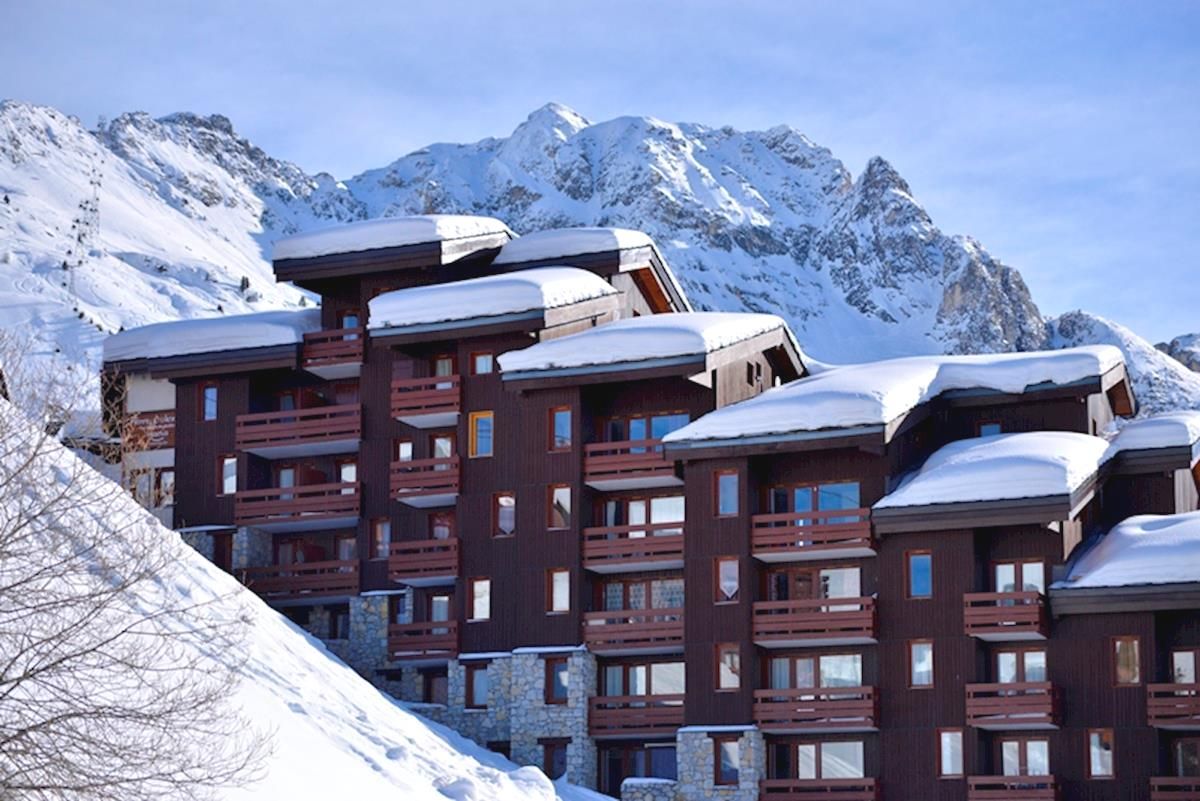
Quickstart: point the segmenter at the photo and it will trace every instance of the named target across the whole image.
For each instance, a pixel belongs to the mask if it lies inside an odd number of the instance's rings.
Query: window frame
[[[486,622],[491,620],[491,611],[492,581],[490,577],[484,576],[476,576],[468,579],[467,590],[467,610],[468,614],[466,619],[468,623],[477,623]],[[487,615],[484,617],[476,617],[476,585],[481,582],[486,582],[488,591],[487,598]]]
[[[217,497],[231,497],[236,494],[237,488],[239,468],[237,455],[233,453],[224,453],[217,455],[216,476]],[[234,488],[232,492],[227,492],[225,488],[225,479],[224,470],[225,466],[228,461],[232,461],[234,466]]]
[[[495,439],[496,431],[494,410],[479,410],[468,413],[468,458],[474,459],[479,458],[492,458],[495,453]],[[479,435],[477,424],[486,419],[490,424],[490,449],[487,453],[479,452]]]
[[[926,638],[907,640],[906,648],[908,665],[907,672],[907,683],[908,689],[917,690],[923,690],[934,689],[936,682],[936,658],[934,640]],[[915,672],[914,647],[919,645],[928,645],[930,656],[929,682],[924,684],[914,684]]]
[[[548,656],[543,659],[544,665],[544,704],[549,705],[566,705],[569,700],[569,659],[565,656]],[[568,680],[566,686],[567,694],[561,697],[555,696],[552,691],[552,687],[558,687],[557,682],[552,681],[558,667],[568,669]]]
[[[568,770],[568,747],[571,742],[571,738],[553,737],[551,738],[539,738],[538,743],[542,746],[543,756],[543,771],[547,777],[553,780],[565,776]],[[563,758],[563,773],[558,777],[551,777],[553,760],[552,755],[559,751],[561,750]]]
[[[517,531],[516,506],[516,492],[507,490],[492,493],[491,536],[495,539],[515,538]],[[501,507],[500,499],[506,497],[512,499],[513,517],[512,532],[502,532],[499,521]]]
[[[1100,780],[1107,781],[1115,779],[1118,762],[1116,758],[1115,737],[1115,732],[1113,728],[1098,727],[1100,728],[1087,728],[1085,744],[1086,752],[1086,778],[1090,780]],[[1094,735],[1100,735],[1102,744],[1106,734],[1109,747],[1109,753],[1111,766],[1109,774],[1098,774],[1093,772],[1094,767],[1092,756],[1092,739]]]
[[[711,738],[713,745],[713,780],[714,786],[723,787],[736,787],[740,785],[740,758],[741,754],[740,741],[740,735],[728,734],[712,734]],[[722,761],[722,746],[730,743],[734,745],[736,749],[737,764],[734,769],[735,775],[732,781],[723,778],[721,769]]]
[[[714,663],[715,670],[714,681],[714,692],[725,693],[740,692],[742,688],[742,669],[740,643],[732,642],[722,642],[715,644],[714,649],[715,658]],[[737,660],[737,669],[734,674],[737,680],[736,684],[732,686],[722,686],[722,668],[725,663],[722,657],[726,653],[731,653],[735,655]]]
[[[977,420],[974,427],[976,438],[984,436],[994,436],[992,435],[985,435],[981,432],[984,427],[993,425],[999,428],[998,434],[1002,434],[1004,433],[1002,421],[997,419],[989,419]]]
[[[741,589],[740,558],[735,555],[725,555],[713,557],[713,592],[714,604],[720,606],[736,605],[741,602]],[[721,587],[721,565],[730,562],[734,563],[737,582],[737,587],[732,598],[725,597]]]
[[[739,517],[741,505],[740,498],[740,470],[729,468],[713,470],[712,489],[713,495],[713,515],[719,519],[727,519]],[[721,479],[732,476],[734,483],[734,492],[733,499],[734,507],[731,512],[723,512],[721,505]]]
[[[573,448],[573,417],[572,408],[568,405],[553,406],[547,410],[547,451],[553,453],[561,453],[570,452]],[[565,413],[567,417],[567,441],[565,445],[558,445],[557,428],[557,416]]]
[[[906,600],[913,600],[924,601],[931,600],[935,597],[934,586],[934,566],[933,553],[931,549],[914,549],[904,551],[904,596]],[[929,563],[929,593],[925,595],[913,595],[912,590],[912,559],[916,556],[928,557]]]
[[[936,729],[937,736],[936,751],[937,774],[939,779],[962,780],[966,775],[966,747],[965,732],[963,728],[952,727]],[[955,773],[947,773],[943,760],[943,739],[944,735],[957,735],[959,743],[959,750],[960,770]]]
[[[546,569],[546,579],[545,614],[550,615],[565,615],[571,612],[571,570],[566,567],[555,567]],[[556,576],[565,575],[567,584],[566,593],[566,607],[562,609],[554,609],[554,583]]]
[[[371,547],[370,550],[371,556],[368,558],[373,561],[381,560],[389,558],[392,541],[391,536],[391,519],[388,517],[377,517],[371,519],[370,524]],[[382,525],[387,526],[386,548],[387,552],[381,556],[379,552],[379,545],[385,541],[377,535]]]
[[[400,463],[413,461],[415,453],[413,440],[410,438],[394,438],[392,442],[392,457],[391,461]],[[401,452],[403,446],[407,446],[408,456],[402,459]]]
[[[1111,661],[1111,679],[1113,688],[1128,688],[1139,687],[1143,685],[1143,673],[1141,661],[1140,635],[1116,635],[1109,638],[1109,657]],[[1121,642],[1130,642],[1134,644],[1136,661],[1135,665],[1137,672],[1136,680],[1132,682],[1119,682],[1119,660],[1118,653]]]
[[[197,416],[198,422],[214,422],[219,419],[220,412],[219,387],[218,382],[212,381],[204,381],[199,384],[197,396],[198,400]],[[213,392],[213,417],[207,416],[208,407],[206,395],[210,388]]]
[[[572,527],[574,518],[573,507],[573,493],[571,484],[557,483],[547,485],[546,502],[546,527],[548,531],[569,531]],[[568,504],[567,502],[565,525],[555,525],[554,516],[555,505],[554,501],[557,490],[566,490]]]
[[[495,374],[495,355],[493,351],[474,351],[469,354],[469,359],[468,366],[470,375],[474,376]],[[488,369],[484,371],[477,370],[477,359],[481,357],[488,357]]]
[[[464,679],[464,705],[465,709],[484,710],[489,708],[486,697],[483,704],[475,703],[475,686],[477,673],[481,671],[487,674],[490,662],[477,662],[464,665],[465,674]],[[490,675],[487,689],[490,696]]]

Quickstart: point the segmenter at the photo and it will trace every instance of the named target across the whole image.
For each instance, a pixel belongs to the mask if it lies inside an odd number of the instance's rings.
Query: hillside
[[[1171,356],[1195,372],[1200,372],[1200,333],[1179,336],[1166,343],[1159,343],[1155,347]]]

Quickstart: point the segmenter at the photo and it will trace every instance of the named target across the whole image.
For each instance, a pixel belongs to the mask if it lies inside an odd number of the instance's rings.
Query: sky
[[[0,0],[0,96],[54,106],[89,123],[127,111],[220,113],[271,155],[346,179],[427,144],[506,135],[532,111],[549,101],[564,103],[594,121],[628,114],[752,130],[788,123],[829,149],[856,175],[874,154],[892,162],[942,231],[970,235],[1023,274],[1044,314],[1083,308],[1123,323],[1156,342],[1200,327],[1200,2],[755,2],[652,2],[648,0],[360,3],[355,0],[272,2],[77,2]]]

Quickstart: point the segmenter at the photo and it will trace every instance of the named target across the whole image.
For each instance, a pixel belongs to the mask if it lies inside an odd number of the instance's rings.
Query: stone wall
[[[214,545],[213,536],[210,532],[198,531],[180,531],[180,535],[183,541],[209,561],[214,561]]]
[[[270,534],[251,527],[240,527],[235,532],[232,539],[232,548],[231,565],[233,570],[248,567],[266,566],[272,564],[272,540]]]
[[[754,728],[728,734],[739,734],[739,783],[735,786],[716,785],[714,781],[714,748],[712,734],[722,733],[719,728],[709,731],[688,727],[677,732],[677,798],[682,801],[757,801],[759,782],[766,774],[765,744],[762,734]]]
[[[378,671],[388,666],[387,640],[388,634],[388,613],[389,599],[385,594],[352,597],[349,602],[349,643],[346,661],[361,675],[373,682],[378,682]]]
[[[544,753],[538,738],[570,738],[567,748],[567,779],[573,783],[593,788],[596,784],[597,752],[595,744],[588,732],[588,707],[597,685],[597,669],[595,657],[582,648],[565,652],[515,652],[512,658],[511,727],[511,751],[513,760],[516,764],[542,766]],[[566,656],[568,660],[568,697],[566,704],[545,704],[545,660],[546,656]]]
[[[679,790],[677,781],[664,779],[628,778],[622,784],[620,789],[621,795],[621,801],[675,801],[679,796]]]
[[[466,671],[464,665],[457,659],[450,660],[448,666],[448,700],[445,723],[463,735],[486,747],[488,742],[511,741],[510,708],[512,664],[511,658],[506,656],[492,659],[488,664],[487,672],[489,685],[487,709],[466,709]]]

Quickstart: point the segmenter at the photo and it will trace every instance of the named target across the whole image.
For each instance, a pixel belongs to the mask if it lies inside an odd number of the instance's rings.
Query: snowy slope
[[[1200,372],[1200,333],[1182,335],[1173,339],[1168,343],[1159,343],[1155,347],[1174,358],[1195,372]]]

